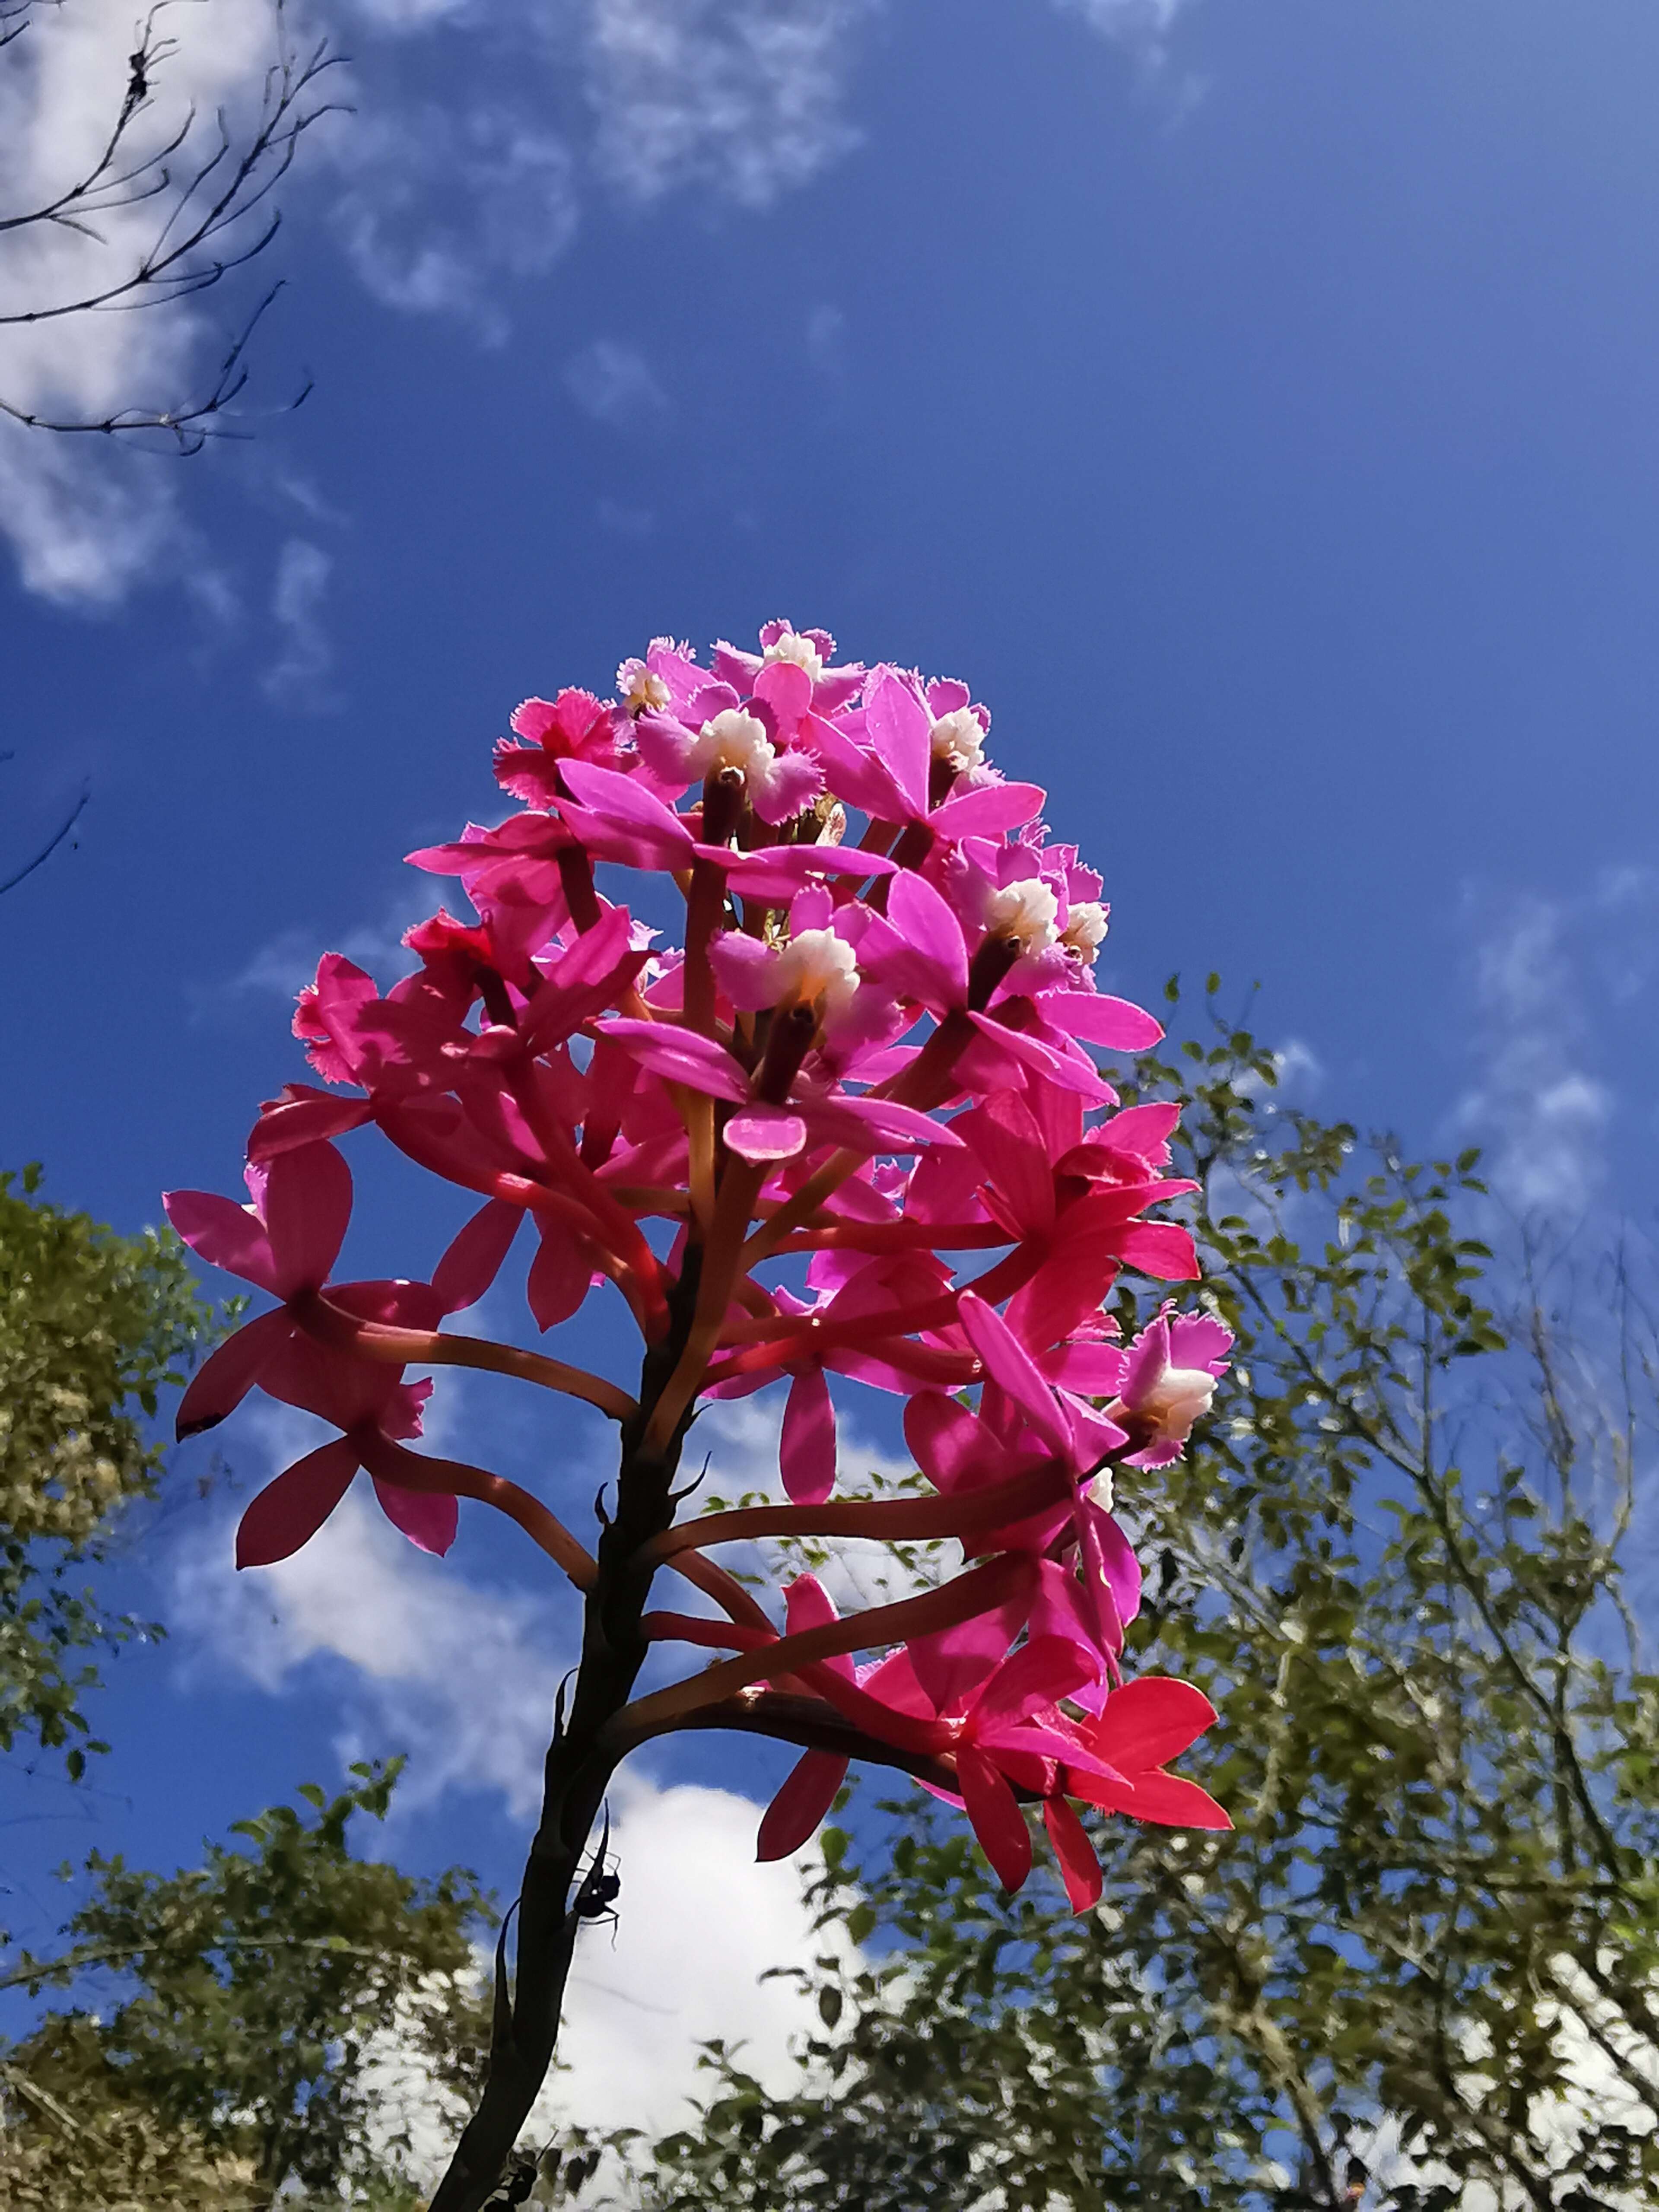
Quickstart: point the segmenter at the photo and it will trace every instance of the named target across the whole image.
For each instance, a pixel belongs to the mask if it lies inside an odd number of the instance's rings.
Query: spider
[[[614,1925],[618,1918],[614,1908],[621,1889],[621,1875],[607,1869],[610,1825],[607,1808],[599,1844],[591,1863],[578,1885],[570,1910],[577,1919],[592,1921],[609,1919]]]

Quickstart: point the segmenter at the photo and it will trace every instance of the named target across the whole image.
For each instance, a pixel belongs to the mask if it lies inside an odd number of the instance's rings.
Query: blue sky
[[[1659,473],[1659,19],[1644,0],[1091,0],[330,1],[356,112],[319,127],[291,178],[251,404],[274,405],[314,374],[307,404],[191,461],[0,436],[3,875],[93,782],[77,840],[0,903],[7,1063],[0,1156],[46,1160],[54,1195],[132,1226],[175,1182],[231,1188],[254,1103],[297,1069],[284,1001],[325,947],[384,963],[431,890],[398,855],[493,809],[488,746],[524,693],[594,685],[655,633],[743,641],[774,614],[833,629],[848,652],[963,676],[992,707],[999,763],[1050,787],[1050,818],[1107,874],[1114,988],[1151,998],[1170,970],[1222,969],[1318,1110],[1398,1127],[1413,1147],[1486,1140],[1516,1206],[1652,1217]],[[5,1878],[50,1917],[40,1870],[92,1841],[161,1861],[356,1747],[412,1751],[397,1848],[416,1863],[466,1856],[507,1884],[520,1854],[535,1726],[568,1619],[541,1606],[509,1547],[478,1533],[430,1574],[353,1521],[333,1565],[232,1589],[225,1497],[194,1498],[203,1447],[118,1583],[174,1633],[120,1662],[105,1709],[118,1750],[83,1797],[8,1776]],[[212,313],[192,339],[122,324],[0,355],[0,393],[144,390],[214,344]],[[467,1389],[443,1416],[515,1473],[556,1461],[581,1488],[599,1443]],[[261,0],[210,0],[191,66],[214,97],[240,97],[264,56]],[[392,1181],[368,1194],[355,1272],[420,1272],[442,1235]],[[76,70],[32,81],[36,124],[81,109],[121,10],[88,0]],[[788,1881],[735,1894],[756,1947],[796,1940]],[[223,1457],[252,1482],[282,1441],[256,1419],[225,1437]],[[678,1800],[687,1835],[726,1836],[730,1799]],[[740,1472],[766,1440],[738,1425],[723,1448]],[[51,135],[0,155],[10,189]],[[705,2031],[673,2014],[660,2055]]]

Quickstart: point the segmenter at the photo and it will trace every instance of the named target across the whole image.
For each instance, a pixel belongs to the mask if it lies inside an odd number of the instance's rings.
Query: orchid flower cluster
[[[1113,1505],[1114,1473],[1167,1463],[1208,1406],[1231,1340],[1215,1318],[1165,1309],[1127,1343],[1104,1305],[1123,1269],[1173,1285],[1198,1275],[1192,1237],[1150,1210],[1195,1188],[1166,1175],[1176,1106],[1119,1106],[1087,1047],[1133,1054],[1158,1042],[1159,1024],[1094,980],[1108,919],[1099,877],[1040,821],[1045,793],[989,764],[989,715],[963,685],[890,665],[836,665],[830,636],[773,622],[753,653],[720,643],[707,665],[667,639],[619,668],[613,700],[572,689],[519,707],[494,767],[517,811],[410,860],[460,884],[472,918],[440,910],[406,935],[413,968],[387,992],[342,956],[325,957],[294,1023],[319,1083],[292,1083],[263,1108],[248,1146],[248,1204],[194,1191],[168,1196],[170,1218],[193,1250],[276,1301],[213,1353],[183,1400],[181,1435],[219,1423],[255,1386],[339,1431],[276,1477],[241,1519],[238,1564],[276,1562],[313,1539],[361,1470],[395,1526],[429,1553],[449,1548],[462,1497],[510,1514],[587,1598],[582,1664],[550,1760],[550,1820],[569,1859],[556,1911],[569,1918],[585,1821],[620,1756],[672,1727],[726,1727],[783,1738],[803,1752],[761,1822],[760,1856],[788,1854],[816,1831],[855,1757],[900,1766],[963,1808],[1001,1881],[1016,1889],[1033,1863],[1024,1805],[1038,1803],[1073,1906],[1093,1903],[1102,1878],[1074,1800],[1154,1823],[1224,1827],[1215,1801],[1165,1767],[1215,1717],[1194,1686],[1123,1674],[1141,1576]],[[532,1494],[490,1471],[416,1449],[430,1382],[405,1376],[446,1364],[495,1371],[586,1400],[621,1427],[616,1503],[592,1552]],[[342,1141],[371,1124],[407,1158],[483,1201],[423,1280],[335,1280],[353,1200]],[[963,1567],[937,1586],[842,1620],[811,1573],[782,1589],[781,1620],[713,1556],[722,1545],[834,1535],[959,1542]],[[674,1468],[700,1406],[785,1384],[779,1467],[787,1503],[677,1517]],[[482,1297],[526,1232],[528,1314],[545,1334],[597,1294],[619,1297],[643,1340],[638,1392],[546,1355],[444,1326]],[[932,1494],[838,1499],[833,1374],[902,1399],[905,1437]],[[725,1654],[641,1696],[635,1681],[653,1647]],[[683,948],[667,949],[629,896],[659,914],[665,890],[684,908]],[[661,1569],[702,1593],[696,1609],[647,1609]]]

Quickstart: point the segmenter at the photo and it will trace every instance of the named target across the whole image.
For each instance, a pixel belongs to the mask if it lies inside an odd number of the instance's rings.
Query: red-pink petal
[[[794,1767],[769,1807],[759,1828],[757,1849],[757,1860],[764,1863],[787,1857],[811,1838],[829,1812],[848,1771],[848,1761],[844,1757],[818,1750],[809,1750]]]
[[[1150,1824],[1213,1830],[1230,1830],[1233,1824],[1226,1809],[1195,1783],[1158,1771],[1132,1777],[1132,1787],[1119,1790],[1111,1808]]]
[[[236,1407],[256,1382],[264,1366],[286,1343],[294,1326],[287,1312],[280,1309],[260,1316],[243,1327],[214,1351],[192,1379],[179,1404],[176,1419],[176,1435],[180,1440],[217,1425]]]
[[[217,1194],[193,1191],[164,1192],[162,1203],[175,1232],[199,1257],[276,1296],[283,1296],[276,1260],[264,1224],[250,1209]]]
[[[505,1200],[491,1200],[471,1218],[452,1241],[434,1271],[431,1281],[443,1314],[456,1312],[475,1304],[492,1285],[523,1219],[523,1209]]]
[[[569,1317],[580,1306],[591,1282],[592,1261],[581,1241],[562,1222],[544,1215],[539,1221],[540,1246],[529,1271],[526,1287],[529,1305],[538,1327],[545,1332]]]
[[[240,1518],[236,1538],[237,1568],[276,1564],[300,1549],[331,1515],[349,1487],[360,1463],[355,1446],[342,1437],[316,1449],[287,1468],[258,1494]]]
[[[967,1744],[958,1747],[956,1760],[959,1788],[969,1820],[987,1858],[1006,1892],[1018,1891],[1030,1873],[1032,1863],[1031,1840],[1023,1814],[1005,1777],[988,1759]]]
[[[1001,1662],[986,1682],[970,1711],[969,1723],[975,1730],[1017,1725],[1048,1708],[1082,1684],[1097,1679],[1100,1669],[1092,1652],[1086,1645],[1060,1636],[1045,1635],[1034,1638]]]
[[[1143,1674],[1111,1695],[1098,1718],[1084,1731],[1091,1746],[1127,1774],[1137,1775],[1140,1770],[1158,1768],[1188,1747],[1216,1719],[1216,1708],[1197,1686],[1176,1678]]]
[[[352,1207],[352,1181],[346,1160],[332,1144],[323,1141],[283,1152],[271,1158],[265,1173],[264,1212],[283,1297],[321,1287],[329,1276],[343,1242]]]
[[[970,1291],[959,1301],[958,1319],[988,1374],[1018,1405],[1042,1442],[1058,1454],[1065,1454],[1072,1439],[1049,1386],[1026,1351],[996,1310]]]
[[[1175,1224],[1139,1222],[1127,1224],[1115,1240],[1122,1263],[1155,1279],[1168,1281],[1196,1280],[1201,1273],[1193,1238],[1188,1231]]]
[[[816,1505],[829,1498],[834,1487],[836,1468],[836,1431],[834,1409],[827,1381],[821,1368],[811,1368],[796,1376],[792,1382],[781,1431],[780,1467],[786,1492],[793,1503]]]
[[[1093,1908],[1103,1892],[1103,1876],[1094,1848],[1073,1808],[1066,1799],[1050,1796],[1044,1801],[1045,1824],[1074,1914]]]
[[[379,1503],[389,1520],[421,1550],[441,1557],[451,1548],[457,1534],[459,1517],[458,1500],[452,1495],[436,1492],[417,1491],[374,1479],[374,1486]]]

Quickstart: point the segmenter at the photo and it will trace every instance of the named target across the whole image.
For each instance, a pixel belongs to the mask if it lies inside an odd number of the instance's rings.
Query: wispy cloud
[[[337,228],[352,265],[368,290],[385,305],[406,312],[465,314],[487,342],[503,339],[508,325],[493,295],[502,277],[524,279],[545,273],[567,249],[577,228],[578,210],[572,152],[562,136],[490,99],[459,115],[432,102],[416,103],[373,118],[341,148],[349,181],[334,211]],[[413,28],[429,19],[417,16],[400,27]]]
[[[1160,56],[1168,33],[1188,0],[1054,0],[1061,11],[1079,16],[1091,29],[1146,56]]]
[[[594,0],[591,15],[589,96],[597,122],[596,161],[602,173],[628,197],[646,203],[688,183],[703,184],[748,207],[763,207],[808,179],[859,142],[843,106],[855,28],[872,11],[871,0]]]
[[[311,541],[295,538],[286,542],[279,555],[270,610],[281,641],[278,655],[261,678],[264,690],[274,701],[314,708],[328,703],[322,685],[333,664],[333,651],[321,616],[333,563],[331,557]]]
[[[1582,1214],[1605,1188],[1620,1099],[1608,1066],[1610,1031],[1629,1019],[1629,1006],[1650,988],[1659,965],[1654,925],[1659,919],[1659,872],[1627,867],[1607,871],[1578,895],[1558,898],[1522,892],[1495,900],[1471,897],[1473,988],[1478,1011],[1475,1078],[1458,1100],[1452,1120],[1457,1135],[1487,1147],[1489,1176],[1498,1194],[1517,1209],[1567,1218]]]
[[[577,404],[595,421],[618,430],[638,430],[660,425],[671,412],[669,400],[639,349],[613,339],[600,338],[586,346],[567,363],[562,378],[567,391]]]

